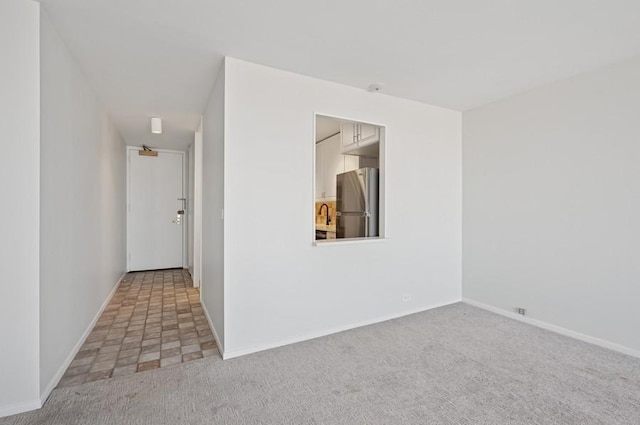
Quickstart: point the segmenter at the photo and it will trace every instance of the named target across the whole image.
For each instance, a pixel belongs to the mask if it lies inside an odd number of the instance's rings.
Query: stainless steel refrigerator
[[[378,177],[378,169],[372,168],[363,168],[337,175],[337,196],[336,213],[337,221],[336,228],[337,238],[357,238],[378,236],[378,215],[379,205],[378,196],[379,192]]]

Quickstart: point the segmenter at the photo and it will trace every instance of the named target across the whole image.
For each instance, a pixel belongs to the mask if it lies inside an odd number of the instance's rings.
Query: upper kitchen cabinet
[[[377,146],[380,140],[380,128],[374,125],[362,123],[357,123],[345,122],[341,124],[341,149],[342,153],[354,155],[362,155],[371,156],[379,150]]]
[[[352,123],[342,123],[340,131],[341,137],[341,152],[348,152],[352,150],[357,149],[357,128],[358,124]]]
[[[358,145],[361,147],[370,145],[379,142],[380,138],[380,131],[379,127],[369,124],[358,124]]]

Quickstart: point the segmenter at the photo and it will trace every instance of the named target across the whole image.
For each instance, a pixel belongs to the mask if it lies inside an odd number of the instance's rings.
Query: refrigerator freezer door
[[[377,214],[378,208],[378,187],[377,170],[372,168],[365,168],[337,175],[337,238],[352,238],[378,236]]]

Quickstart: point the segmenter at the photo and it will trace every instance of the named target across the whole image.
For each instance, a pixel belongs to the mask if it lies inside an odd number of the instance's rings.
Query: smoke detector
[[[369,92],[378,92],[382,90],[384,86],[384,83],[378,82],[377,82],[369,85],[367,89],[368,89]]]

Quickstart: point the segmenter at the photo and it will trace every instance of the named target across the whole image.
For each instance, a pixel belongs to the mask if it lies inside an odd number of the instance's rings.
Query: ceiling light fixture
[[[158,117],[151,117],[151,132],[155,134],[161,134],[162,132],[162,119]]]

